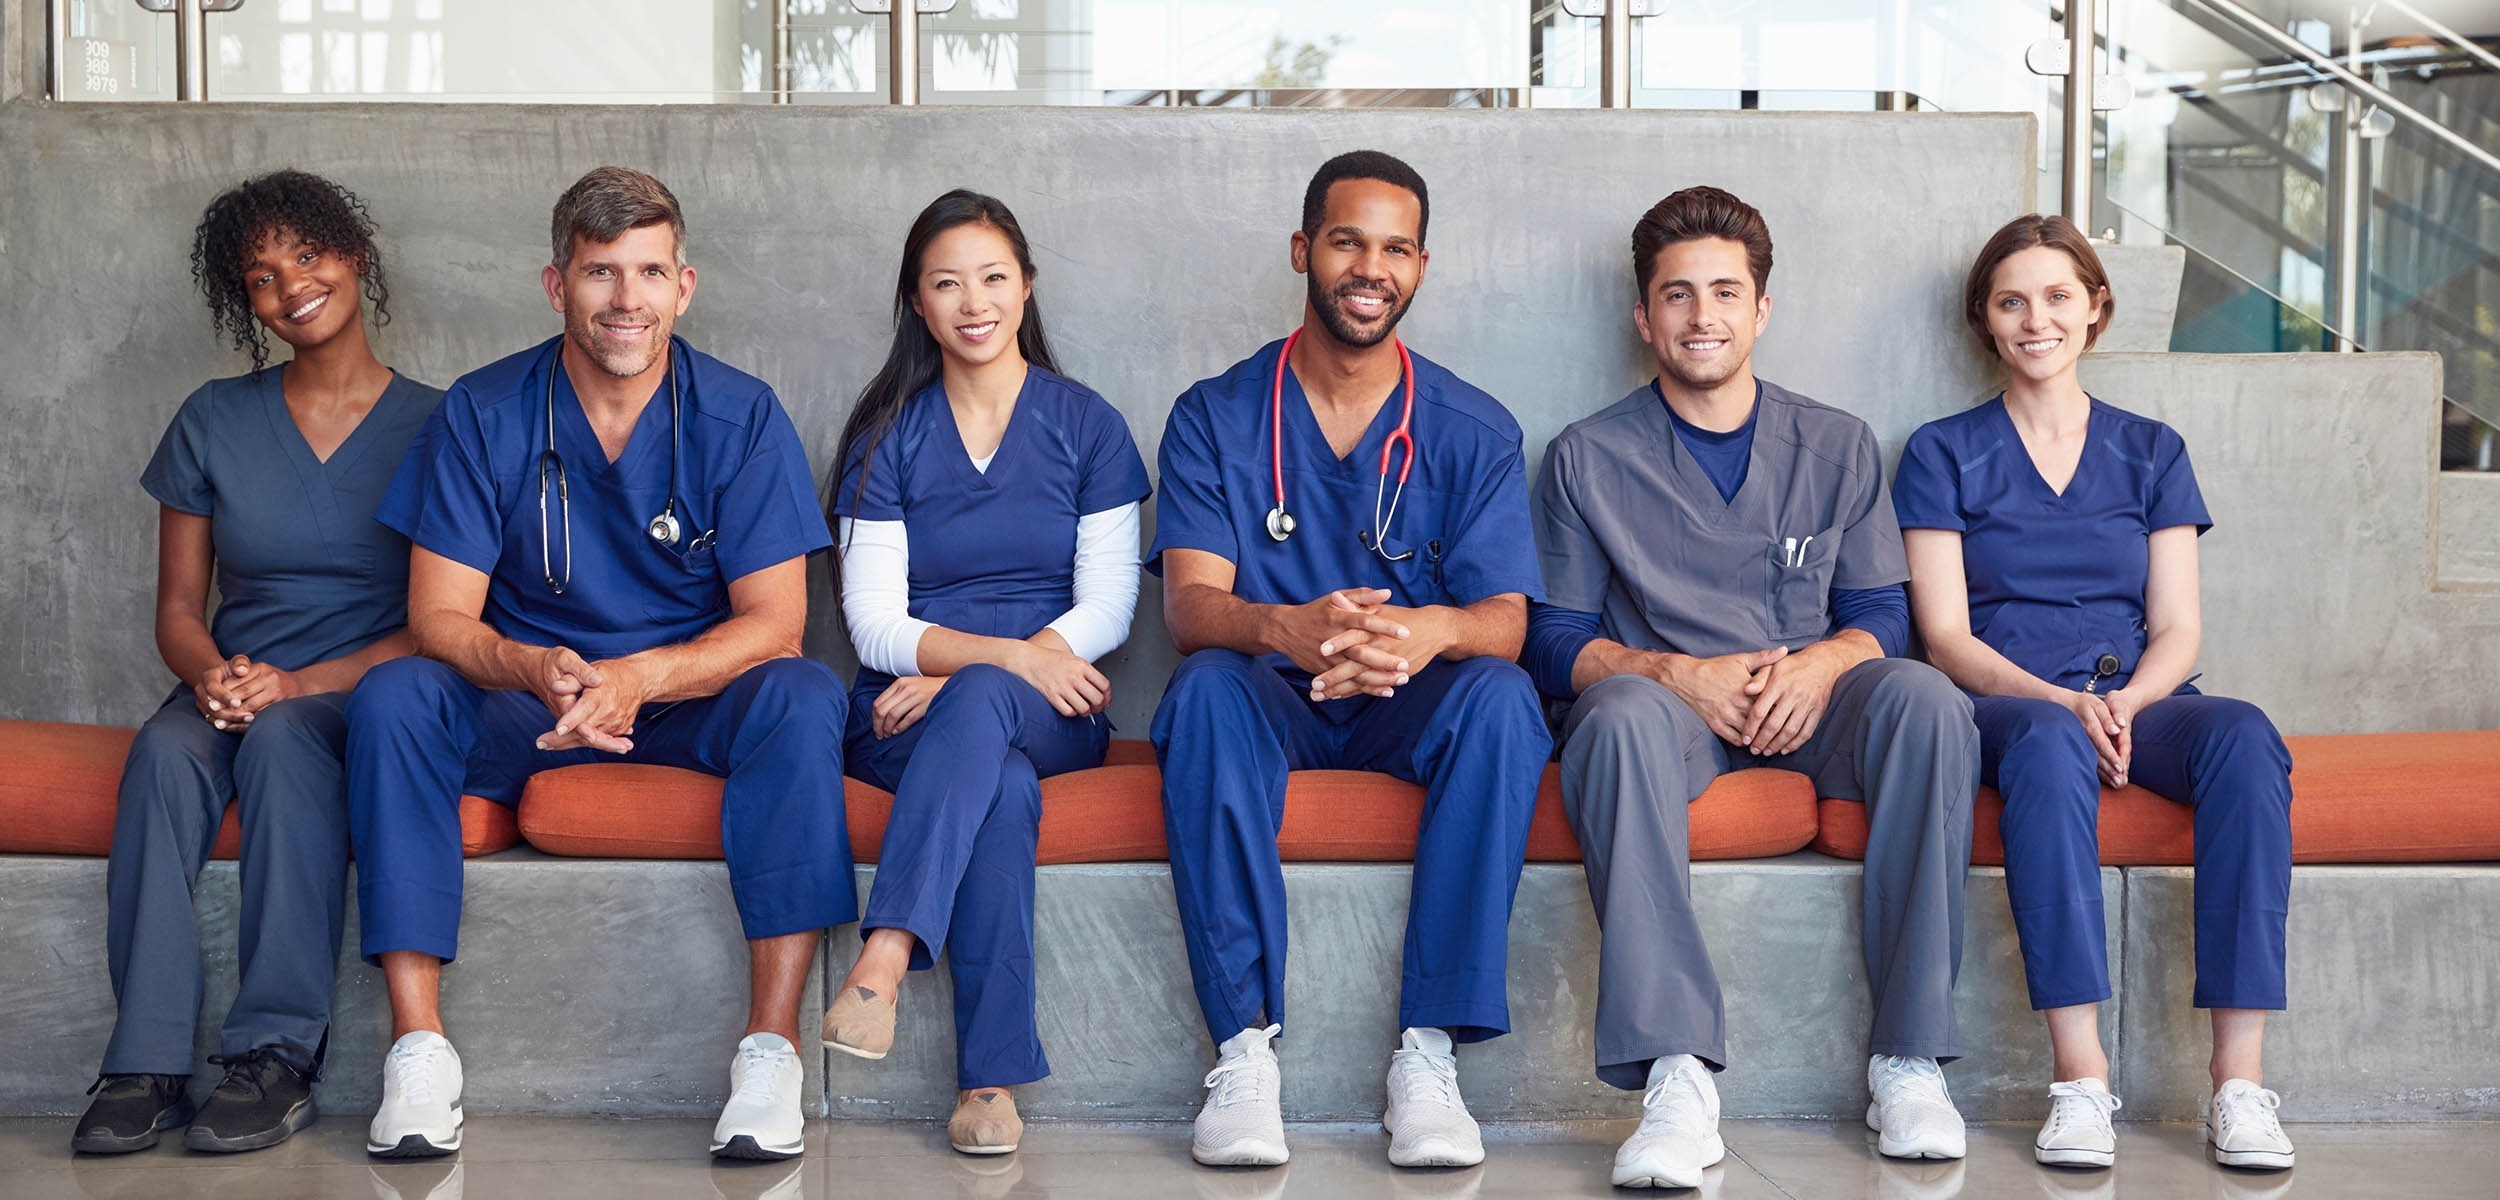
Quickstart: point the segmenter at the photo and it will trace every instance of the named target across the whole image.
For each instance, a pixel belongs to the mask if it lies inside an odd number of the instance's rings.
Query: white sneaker
[[[1484,1161],[1479,1125],[1466,1110],[1458,1085],[1452,1038],[1439,1028],[1409,1028],[1402,1032],[1400,1048],[1392,1053],[1387,1078],[1387,1100],[1381,1124],[1391,1137],[1388,1158],[1393,1165],[1403,1167],[1467,1167]]]
[[[738,1045],[730,1070],[731,1094],[713,1131],[710,1150],[717,1157],[768,1161],[795,1157],[803,1151],[803,1063],[790,1042],[776,1033],[749,1033]]]
[[[1281,1024],[1246,1029],[1220,1045],[1219,1062],[1203,1081],[1210,1092],[1195,1121],[1192,1155],[1198,1163],[1214,1166],[1271,1166],[1286,1163],[1288,1156],[1281,1114],[1281,1069],[1270,1042],[1281,1033]]]
[[[459,1057],[447,1039],[432,1031],[414,1031],[396,1040],[385,1059],[383,1094],[380,1107],[370,1123],[367,1148],[370,1155],[389,1158],[431,1157],[455,1153],[460,1147],[463,1116],[459,1103],[464,1078]]]
[[[2243,1078],[2227,1080],[2212,1098],[2205,1132],[2212,1156],[2219,1164],[2236,1167],[2279,1170],[2294,1166],[2294,1148],[2277,1119],[2280,1096]]]
[[[1722,1160],[1726,1151],[1718,1130],[1720,1103],[1710,1071],[1693,1055],[1673,1055],[1654,1060],[1643,1100],[1643,1116],[1640,1124],[1615,1155],[1611,1183],[1617,1187],[1692,1188],[1702,1186],[1704,1169]]]
[[[1967,1151],[1964,1121],[1952,1104],[1938,1063],[1933,1058],[1874,1055],[1869,1059],[1868,1082],[1873,1098],[1867,1113],[1867,1125],[1879,1133],[1878,1149],[1882,1155],[1900,1158],[1961,1159]]]
[[[2110,1114],[2122,1107],[2120,1099],[2108,1091],[2103,1079],[2088,1078],[2067,1082],[2054,1082],[2050,1088],[2052,1108],[2035,1141],[2035,1159],[2042,1164],[2087,1167],[2109,1167],[2115,1160],[2115,1137]]]

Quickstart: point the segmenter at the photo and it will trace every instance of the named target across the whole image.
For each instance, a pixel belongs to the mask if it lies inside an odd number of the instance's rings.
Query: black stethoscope
[[[560,347],[550,365],[544,403],[545,444],[538,461],[538,505],[541,522],[542,573],[546,583],[555,594],[565,594],[572,572],[569,494],[569,483],[563,461],[554,448],[555,422],[553,408],[555,385],[563,370]],[[682,406],[675,366],[675,348],[671,344],[666,378],[671,400],[671,464],[668,495],[662,512],[650,518],[644,529],[655,543],[674,550],[684,535],[678,512],[679,475],[682,455]],[[557,578],[552,560],[548,498],[551,472],[565,544],[563,578]],[[713,535],[706,531],[689,549],[700,549],[709,543]]]
[[[1382,444],[1376,481],[1374,521],[1365,541],[1366,547],[1387,561],[1398,562],[1414,557],[1413,549],[1391,554],[1386,548],[1386,531],[1394,521],[1395,514],[1415,462],[1416,450],[1411,431],[1415,392],[1415,373],[1411,355],[1401,340],[1394,342],[1400,361],[1403,390],[1401,419]],[[1289,356],[1302,331],[1298,328],[1287,336],[1280,350],[1271,386],[1271,459],[1275,504],[1265,516],[1265,528],[1272,541],[1283,543],[1296,531],[1297,521],[1287,509],[1282,463],[1282,386],[1289,367]],[[1402,443],[1406,453],[1397,475],[1394,495],[1386,491],[1392,450]]]

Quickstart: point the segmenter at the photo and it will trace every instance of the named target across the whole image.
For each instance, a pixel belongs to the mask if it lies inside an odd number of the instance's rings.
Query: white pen
[[[1796,539],[1792,537],[1783,539],[1783,549],[1782,553],[1784,566],[1792,566],[1797,565],[1798,549]]]

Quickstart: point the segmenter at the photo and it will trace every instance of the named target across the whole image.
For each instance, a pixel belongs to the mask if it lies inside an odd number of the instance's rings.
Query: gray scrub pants
[[[1691,707],[1654,679],[1626,674],[1602,680],[1582,693],[1564,723],[1561,782],[1565,811],[1583,850],[1588,884],[1602,934],[1595,1042],[1598,1077],[1621,1089],[1642,1087],[1653,1058],[1689,1052],[1719,1070],[1728,1063],[1722,996],[1691,901],[1687,807],[1720,773],[1759,765],[1807,774],[1821,796],[1865,803],[1870,831],[1863,875],[1863,955],[1874,998],[1870,1053],[1952,1059],[1963,1051],[1952,999],[1963,935],[1963,900],[1980,755],[1969,699],[1934,668],[1914,661],[1886,658],[1864,662],[1839,677],[1816,733],[1796,753],[1761,758],[1718,739]]]
[[[217,730],[201,716],[186,685],[140,729],[124,768],[108,869],[108,962],[119,1012],[100,1072],[190,1075],[195,1028],[204,998],[203,956],[194,908],[194,886],[215,841],[230,797],[238,801],[241,835],[238,943],[239,990],[223,1024],[219,1053],[234,1055],[273,1045],[302,1067],[315,1067],[328,1027],[341,936],[348,843],[343,777],[347,693],[325,693],[286,700],[262,710],[243,736]]]

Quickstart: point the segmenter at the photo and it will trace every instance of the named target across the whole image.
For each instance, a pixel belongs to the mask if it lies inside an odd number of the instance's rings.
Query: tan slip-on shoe
[[[1018,1149],[1023,1127],[1011,1094],[1003,1089],[979,1089],[960,1101],[949,1121],[947,1131],[952,1148],[961,1153],[973,1155],[998,1155],[1011,1153]]]
[[[881,995],[865,986],[854,986],[840,992],[829,1006],[822,1027],[821,1042],[827,1048],[864,1059],[881,1060],[890,1052],[894,1040],[897,1003],[892,995]]]

